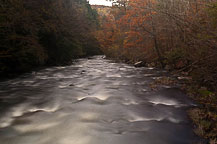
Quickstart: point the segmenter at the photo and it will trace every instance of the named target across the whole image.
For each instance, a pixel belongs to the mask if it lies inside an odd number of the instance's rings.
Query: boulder
[[[137,62],[133,65],[136,67],[144,67],[145,65],[146,64],[142,61],[138,61],[140,62]]]

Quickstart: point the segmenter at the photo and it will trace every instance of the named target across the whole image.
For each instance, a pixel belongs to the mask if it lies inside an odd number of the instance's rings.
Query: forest
[[[101,28],[95,33],[101,46],[102,51],[109,57],[131,64],[138,63],[142,66],[155,67],[169,71],[173,74],[185,77],[185,89],[189,95],[190,95],[204,107],[190,112],[193,120],[200,127],[196,131],[196,133],[204,137],[212,139],[210,143],[215,143],[217,135],[217,72],[217,0],[119,0],[114,2],[109,13],[106,11],[104,15],[100,16],[100,24]]]
[[[126,62],[131,63],[141,61],[148,65],[148,64],[169,70],[178,69],[187,73],[191,73],[193,77],[202,83],[209,85],[209,87],[214,89],[217,84],[217,58],[216,60],[217,50],[217,3],[213,0],[175,0],[171,1],[161,0],[136,0],[130,1],[122,0],[116,2],[111,9],[111,14],[107,17],[102,17],[101,28],[97,33],[98,39],[101,44],[103,52],[108,56],[123,60]]]
[[[1,0],[0,3],[0,73],[1,77],[4,77],[29,71],[40,66],[51,65],[61,65],[70,63],[73,59],[90,55],[100,54],[99,45],[93,33],[98,25],[97,12],[90,7],[89,3],[85,0],[19,0]]]
[[[188,115],[192,120],[196,126],[194,132],[203,138],[208,140],[210,144],[217,144],[217,0],[112,0],[112,6],[91,6],[87,0],[0,0],[0,78],[5,79],[16,77],[27,72],[36,71],[41,68],[54,67],[55,70],[51,70],[50,75],[54,75],[53,77],[43,76],[55,84],[62,84],[64,80],[74,81],[74,83],[59,86],[60,96],[65,95],[65,87],[77,87],[69,92],[81,93],[87,90],[87,103],[97,100],[94,104],[100,104],[104,99],[97,99],[100,94],[95,94],[96,89],[104,94],[109,90],[114,96],[122,85],[117,85],[126,80],[127,85],[132,81],[127,79],[134,77],[125,72],[127,76],[114,84],[113,82],[122,76],[117,73],[130,67],[120,67],[119,71],[115,73],[117,77],[113,77],[114,63],[108,63],[107,59],[133,66],[132,71],[137,72],[135,67],[143,67],[166,71],[172,76],[177,77],[176,81],[166,78],[160,79],[155,82],[158,84],[169,84],[180,83],[182,90],[200,106],[193,108],[188,111]],[[55,66],[61,66],[72,65],[75,60],[80,58],[87,58],[87,62],[80,67],[76,65],[74,69],[67,68],[58,75],[52,74],[56,72]],[[106,61],[97,59],[89,63],[88,57],[95,55],[106,55]],[[24,91],[29,89],[27,88],[36,89],[29,84],[25,90],[15,84],[25,84],[21,76],[21,82],[14,83],[17,87],[18,91]],[[100,81],[98,85],[106,87],[91,87],[97,85],[90,82],[98,80],[98,73],[105,75],[100,75],[100,78],[105,80]],[[36,83],[40,83],[39,87],[45,83],[35,72],[35,78]],[[13,90],[8,83],[2,91],[10,94]],[[124,90],[126,95],[131,92],[130,87]],[[86,121],[90,122],[88,113],[87,116],[82,116]],[[87,83],[88,86],[79,91],[75,91],[81,86],[85,87]],[[52,89],[48,92],[57,90],[49,85],[47,87]],[[85,101],[85,98],[73,103],[79,103]],[[138,74],[137,81],[146,77],[142,77]],[[100,85],[102,81],[110,83],[109,88],[105,82]],[[4,103],[2,107],[7,106],[1,98],[0,102]],[[58,78],[65,74],[68,76],[62,78]],[[74,75],[81,79],[76,81]],[[105,72],[110,73],[111,79],[107,75]],[[95,117],[95,115],[91,113],[90,118]],[[117,123],[115,118],[111,123]],[[133,101],[133,105],[140,105]],[[87,75],[89,69],[91,76]],[[171,121],[167,119],[161,119],[164,121]],[[174,106],[174,111],[179,108]],[[122,134],[119,130],[116,134]],[[133,84],[138,84],[139,82],[130,83]],[[132,96],[136,95],[134,90]],[[111,67],[110,71],[105,70]],[[31,78],[26,82],[31,82]],[[134,132],[140,132],[138,129]],[[71,77],[67,75],[69,72]],[[40,95],[44,96],[44,92]],[[127,120],[130,122],[135,120]],[[122,101],[126,100],[124,97]]]

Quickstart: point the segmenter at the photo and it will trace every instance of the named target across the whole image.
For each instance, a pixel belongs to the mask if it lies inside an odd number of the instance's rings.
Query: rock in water
[[[136,67],[144,67],[145,65],[146,64],[142,61],[138,61],[140,62],[137,62],[133,65]]]

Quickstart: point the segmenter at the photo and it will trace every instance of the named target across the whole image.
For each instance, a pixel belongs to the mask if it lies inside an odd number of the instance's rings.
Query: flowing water
[[[155,92],[150,89],[149,84],[166,73],[155,69],[147,68],[138,68],[122,63],[114,63],[113,61],[104,59],[99,56],[88,59],[81,59],[73,65],[62,67],[54,67],[41,70],[31,74],[27,74],[15,79],[4,81],[0,83],[0,143],[3,144],[192,144],[197,138],[193,133],[191,123],[187,116],[186,109],[194,105],[178,88],[168,87],[163,87]]]

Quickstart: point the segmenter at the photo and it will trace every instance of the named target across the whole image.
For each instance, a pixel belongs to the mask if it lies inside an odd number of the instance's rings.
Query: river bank
[[[201,137],[208,140],[207,141],[202,143],[216,144],[217,142],[217,99],[216,92],[212,92],[207,88],[203,86],[198,85],[198,83],[192,80],[192,78],[188,76],[184,75],[176,75],[174,73],[170,74],[175,76],[173,77],[176,77],[172,79],[169,77],[165,77],[157,80],[149,86],[156,89],[157,85],[165,84],[163,85],[169,85],[180,84],[181,89],[192,99],[197,103],[197,107],[193,107],[188,110],[188,114],[195,126],[194,128],[194,132]]]
[[[207,140],[207,142],[200,142],[203,144],[209,143],[210,144],[216,144],[217,142],[217,91],[214,90],[213,86],[209,87],[208,85],[202,84],[199,82],[194,77],[193,79],[192,75],[188,72],[183,71],[186,70],[186,66],[184,65],[180,65],[180,64],[176,66],[167,65],[163,68],[168,72],[168,76],[165,76],[156,80],[150,84],[150,86],[153,90],[158,89],[159,86],[163,85],[172,86],[177,85],[193,100],[197,103],[197,107],[193,107],[188,110],[188,114],[192,121],[194,125],[194,132],[199,136]],[[121,59],[115,59],[116,61],[121,62],[127,63],[136,67],[147,67],[152,68],[154,67],[158,69],[162,69],[160,63],[158,62],[147,63],[142,61],[137,62],[120,60]]]

